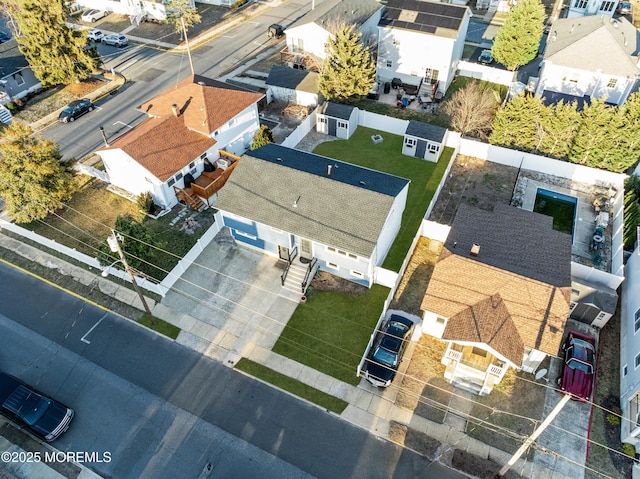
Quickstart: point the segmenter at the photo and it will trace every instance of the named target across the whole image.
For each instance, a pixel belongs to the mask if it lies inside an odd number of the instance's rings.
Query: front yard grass
[[[389,294],[389,289],[380,285],[374,285],[362,296],[353,296],[342,293],[326,291],[315,291],[305,303],[298,306],[273,348],[273,352],[280,354],[352,385],[357,385],[361,379],[356,376],[357,368],[372,333],[382,311],[384,302]]]
[[[289,392],[297,396],[320,406],[337,414],[341,414],[347,406],[347,402],[336,397],[332,396],[292,378],[284,375],[262,365],[242,357],[234,367],[264,381]]]
[[[400,230],[382,266],[395,272],[399,270],[408,252],[412,242],[451,158],[454,150],[446,147],[437,163],[402,155],[403,136],[359,126],[349,140],[339,140],[322,143],[315,148],[314,153],[326,156],[391,174],[411,180]],[[384,142],[375,145],[370,138],[375,134],[382,135]]]
[[[181,222],[170,226],[171,220],[175,218],[181,208],[177,207],[169,213],[157,219],[153,219],[141,213],[136,203],[108,191],[105,183],[85,175],[76,176],[77,191],[64,208],[42,220],[20,226],[93,257],[98,255],[97,248],[109,235],[118,215],[130,214],[155,233],[157,245],[168,253],[155,249],[155,255],[149,263],[140,267],[140,270],[156,279],[161,280],[193,246],[213,221],[213,209],[207,209],[200,213],[197,219],[204,225],[191,235],[180,230]]]

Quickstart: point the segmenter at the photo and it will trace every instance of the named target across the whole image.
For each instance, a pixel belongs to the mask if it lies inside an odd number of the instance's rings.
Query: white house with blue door
[[[382,264],[399,230],[408,192],[409,180],[337,160],[273,144],[269,144],[243,155],[216,202],[220,222],[227,226],[238,243],[284,260],[295,257],[305,262],[317,262],[320,269],[369,287],[374,281],[376,267]]]
[[[316,121],[316,131],[322,133],[342,139],[349,139],[358,126],[358,110],[355,106],[336,103],[327,101],[321,105],[317,112]]]
[[[448,130],[445,128],[427,123],[410,120],[405,131],[402,152],[405,155],[419,158],[434,162],[437,162],[445,146]]]

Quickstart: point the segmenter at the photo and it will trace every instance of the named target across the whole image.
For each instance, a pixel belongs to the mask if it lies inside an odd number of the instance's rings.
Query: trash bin
[[[384,85],[384,93],[386,94],[390,93],[391,85],[389,82],[385,82]]]

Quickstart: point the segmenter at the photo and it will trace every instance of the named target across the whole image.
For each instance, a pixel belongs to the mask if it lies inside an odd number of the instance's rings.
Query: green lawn
[[[146,311],[141,317],[138,322],[146,327],[175,340],[178,336],[181,330],[177,327],[159,318],[155,317],[154,316],[155,324],[152,324],[149,317]]]
[[[372,333],[382,311],[384,302],[389,293],[389,288],[374,284],[363,296],[357,297],[335,292],[315,291],[307,302],[298,306],[274,347],[273,351],[352,385],[357,385],[360,379],[356,377],[356,370]]]
[[[395,271],[399,270],[407,254],[411,244],[453,153],[453,149],[445,148],[437,164],[401,154],[404,137],[359,126],[349,140],[341,140],[322,143],[313,151],[315,153],[399,176],[411,180],[405,209],[403,214],[401,229],[384,262],[382,267]],[[376,145],[370,140],[373,134],[382,134],[384,141]]]
[[[262,365],[254,362],[243,357],[234,367],[273,385],[289,392],[299,397],[307,400],[337,414],[341,414],[347,406],[347,402],[336,397],[332,396],[292,378],[284,375]]]

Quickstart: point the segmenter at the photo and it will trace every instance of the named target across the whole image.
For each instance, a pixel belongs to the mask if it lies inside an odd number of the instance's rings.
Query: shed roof
[[[446,134],[447,129],[439,126],[414,120],[410,120],[405,132],[405,134],[419,138],[429,140],[440,143],[442,143]]]
[[[244,154],[216,201],[216,208],[246,218],[369,258],[372,254],[396,197],[409,184],[408,180],[336,160],[276,145],[270,144]]]
[[[319,74],[313,71],[288,68],[277,65],[273,65],[266,81],[266,85],[294,90],[299,91],[317,94],[319,90],[318,86]]]
[[[325,101],[320,107],[318,113],[322,114],[326,116],[345,120],[349,120],[353,111],[356,107],[355,106]]]

